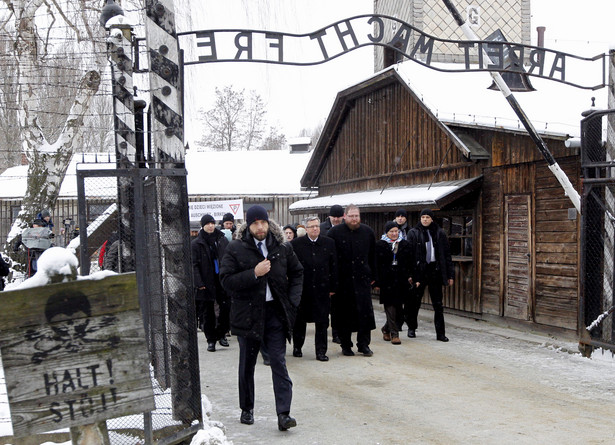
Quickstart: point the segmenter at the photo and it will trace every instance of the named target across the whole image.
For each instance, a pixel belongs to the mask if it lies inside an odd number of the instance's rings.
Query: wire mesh
[[[582,288],[580,308],[582,326],[590,336],[587,343],[615,350],[614,288],[615,284],[615,179],[615,153],[612,146],[612,138],[607,137],[608,132],[612,131],[610,124],[614,110],[590,114],[582,122],[581,156],[584,179],[584,189],[582,207],[582,237],[581,241],[582,257]]]
[[[156,406],[154,412],[107,420],[111,444],[165,443],[165,439],[187,436],[200,426],[202,418],[195,313],[192,292],[192,286],[186,178],[175,171],[166,176],[164,170],[133,169],[108,171],[104,177],[100,171],[89,176],[86,170],[79,174],[78,181],[83,181],[83,196],[79,196],[79,221],[85,221],[81,243],[82,274],[99,270],[112,270],[119,273],[136,271],[140,302],[151,361],[150,366]],[[117,191],[116,195],[105,200],[95,199],[96,191],[109,186],[109,181],[113,181]],[[88,212],[94,202],[98,205],[98,215]]]

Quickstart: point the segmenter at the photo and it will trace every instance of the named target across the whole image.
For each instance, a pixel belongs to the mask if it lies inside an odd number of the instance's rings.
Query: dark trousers
[[[327,335],[327,331],[329,324],[328,320],[325,322],[315,322],[315,350],[316,354],[326,354],[328,340]],[[293,331],[293,342],[294,348],[301,350],[305,342],[307,326],[307,323],[301,313],[300,311],[296,319]]]
[[[218,303],[218,315],[216,315],[215,301],[196,300],[196,310],[199,315],[199,324],[203,330],[208,343],[215,342],[220,339],[224,338],[230,327],[230,308],[227,301],[221,300]]]
[[[443,282],[440,270],[436,269],[435,263],[431,263],[427,268],[426,272],[423,283],[422,281],[416,292],[416,303],[412,310],[411,317],[413,315],[412,324],[408,321],[409,329],[416,329],[417,321],[418,313],[420,306],[420,302],[423,296],[426,287],[428,287],[434,313],[434,323],[437,336],[445,336],[445,325],[443,311]]]
[[[359,330],[357,333],[357,347],[360,349],[369,345],[371,341],[371,330]],[[343,329],[338,328],[338,332],[341,342],[341,347],[345,349],[350,348],[354,345],[351,339],[351,331]]]
[[[286,348],[286,339],[284,333],[284,327],[275,309],[275,303],[266,303],[265,318],[265,325],[263,342],[270,357],[270,361],[277,414],[290,412],[292,397],[292,382],[287,371],[285,358]],[[261,345],[261,341],[245,337],[237,336],[240,349],[239,366],[239,402],[242,410],[252,410],[254,406],[254,396],[255,392],[254,381],[254,373],[258,355]]]

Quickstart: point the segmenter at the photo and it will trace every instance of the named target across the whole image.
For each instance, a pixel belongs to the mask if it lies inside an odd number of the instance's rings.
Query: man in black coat
[[[320,220],[316,217],[309,217],[306,221],[307,236],[299,237],[292,240],[291,244],[304,269],[303,288],[299,309],[293,332],[293,356],[301,358],[306,335],[306,322],[315,322],[315,349],[317,361],[328,361],[327,353],[327,333],[331,303],[331,298],[337,286],[337,261],[335,243],[332,239],[320,235]]]
[[[320,232],[323,236],[327,236],[329,230],[334,226],[341,224],[343,221],[344,210],[341,206],[336,204],[331,207],[329,213],[329,217],[324,221],[320,225]]]
[[[416,287],[415,296],[411,296],[410,301],[411,306],[407,312],[407,322],[409,326],[408,337],[412,338],[416,336],[415,331],[418,326],[417,319],[422,297],[427,286],[434,311],[434,321],[437,340],[445,342],[449,341],[445,334],[445,325],[443,313],[443,296],[442,289],[444,284],[452,286],[454,282],[454,267],[446,234],[434,221],[434,215],[431,209],[423,209],[420,215],[420,222],[409,233],[408,239],[414,252],[415,266],[413,276],[413,280]]]
[[[215,227],[215,218],[207,213],[201,217],[201,229],[196,237],[191,243],[194,288],[196,288],[195,301],[198,323],[203,330],[208,343],[207,351],[211,352],[215,351],[216,342],[225,347],[230,346],[225,336],[229,329],[230,317],[230,303],[227,295],[220,283],[220,264],[226,248],[229,243],[223,233]],[[216,301],[220,309],[216,319],[215,306]]]
[[[346,207],[344,215],[344,223],[333,227],[327,235],[335,241],[338,260],[338,284],[337,291],[332,300],[332,327],[337,328],[341,341],[342,353],[347,356],[353,356],[351,336],[351,332],[357,332],[357,350],[365,356],[374,355],[369,346],[371,339],[371,330],[375,329],[375,321],[371,293],[371,286],[376,279],[375,254],[375,236],[373,230],[368,226],[361,223],[359,207],[352,204]]]
[[[240,422],[246,424],[253,424],[254,392],[254,369],[262,342],[269,353],[278,420],[278,428],[283,431],[296,425],[296,420],[290,416],[292,393],[292,382],[288,374],[285,358],[286,340],[290,341],[301,296],[303,269],[290,244],[285,242],[279,225],[269,220],[267,212],[262,206],[255,205],[248,210],[245,223],[238,228],[236,238],[229,244],[221,265],[221,277],[222,285],[231,297],[231,332],[237,336],[240,348],[239,373],[239,393],[241,412]]]

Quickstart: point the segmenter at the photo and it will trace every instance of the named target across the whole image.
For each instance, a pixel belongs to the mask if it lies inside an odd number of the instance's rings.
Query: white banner
[[[244,212],[243,209],[243,202],[242,198],[237,200],[213,201],[193,202],[189,202],[189,217],[190,221],[196,221],[200,222],[201,217],[206,214],[212,215],[215,219],[217,223],[221,221],[225,213],[231,213],[235,219],[243,219]]]

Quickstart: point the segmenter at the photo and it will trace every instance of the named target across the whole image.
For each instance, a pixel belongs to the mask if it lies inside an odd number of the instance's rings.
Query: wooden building
[[[444,304],[448,311],[468,314],[474,317],[501,317],[576,331],[579,288],[579,242],[580,218],[543,158],[499,91],[488,90],[491,80],[487,73],[453,74],[433,71],[412,62],[406,62],[389,68],[338,94],[312,158],[302,178],[302,186],[320,191],[318,198],[300,201],[291,205],[291,212],[301,214],[318,213],[325,218],[331,204],[357,204],[362,210],[362,220],[371,226],[379,237],[385,222],[393,219],[396,209],[405,208],[409,213],[409,224],[416,225],[421,208],[429,207],[435,210],[436,220],[448,234],[456,270],[455,285],[446,289]],[[581,91],[552,82],[533,81],[537,91],[515,95],[535,124],[553,154],[576,188],[580,190],[579,148],[567,148],[565,141],[577,135],[581,113],[591,105],[590,97],[596,93]],[[566,97],[566,106],[552,99]]]

